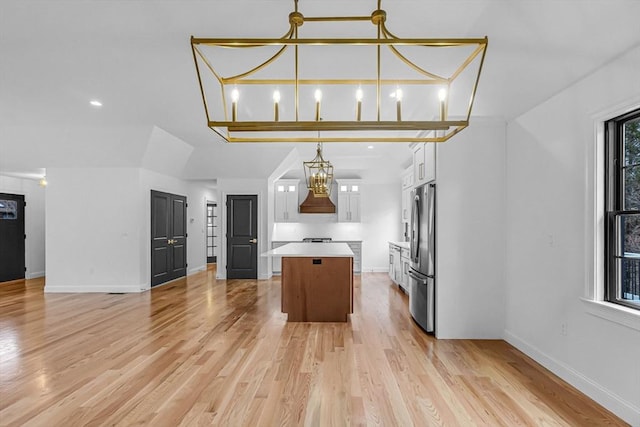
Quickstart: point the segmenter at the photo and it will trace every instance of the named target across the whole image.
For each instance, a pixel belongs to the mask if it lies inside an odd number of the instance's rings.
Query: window
[[[640,309],[640,110],[636,110],[605,122],[605,139],[606,143],[605,198],[606,219],[605,238],[606,243],[605,254],[606,299],[610,302]]]
[[[18,205],[16,200],[0,200],[0,219],[7,220],[14,220],[18,219]]]

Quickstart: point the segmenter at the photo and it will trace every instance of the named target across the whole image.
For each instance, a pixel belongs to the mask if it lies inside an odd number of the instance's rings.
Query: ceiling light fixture
[[[45,187],[49,184],[48,183],[46,179],[46,175],[39,180],[39,186],[44,187]]]
[[[294,11],[289,14],[289,28],[281,38],[191,38],[191,46],[208,126],[228,142],[321,142],[316,131],[323,131],[323,142],[444,142],[468,126],[488,43],[488,38],[400,38],[389,31],[385,23],[387,15],[378,0],[378,8],[369,16],[328,17],[307,17],[298,11],[298,1],[294,0]],[[327,22],[347,26],[345,34],[352,34],[358,25],[375,30],[375,35],[370,37],[306,38],[298,36],[304,23],[321,24]],[[319,121],[321,104],[325,121]],[[393,100],[382,94],[393,94]]]
[[[304,167],[306,184],[308,189],[312,192],[314,197],[330,197],[331,190],[333,182],[333,167],[329,161],[324,159],[322,153],[322,142],[317,143],[316,156],[310,161],[303,162]]]
[[[329,161],[324,159],[322,153],[322,142],[318,142],[316,152],[315,158],[310,161],[303,162],[306,183],[308,190],[307,196],[299,208],[299,213],[335,213],[335,206],[330,198],[331,190],[333,186],[333,167]],[[317,139],[320,139],[320,132],[318,131]]]
[[[96,100],[92,100],[90,101],[90,105],[91,105],[95,107],[101,107],[103,105],[100,101]]]

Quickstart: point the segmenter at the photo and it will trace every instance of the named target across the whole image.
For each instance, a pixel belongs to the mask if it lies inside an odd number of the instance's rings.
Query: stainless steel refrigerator
[[[426,332],[433,333],[435,329],[435,296],[436,288],[435,255],[435,219],[436,188],[435,183],[427,183],[415,189],[412,193],[412,206],[410,240],[411,261],[409,271],[410,280],[409,299],[410,312],[413,318]]]

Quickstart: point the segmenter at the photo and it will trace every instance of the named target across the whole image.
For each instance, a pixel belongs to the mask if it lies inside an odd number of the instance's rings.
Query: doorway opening
[[[217,203],[207,202],[206,221],[207,228],[206,243],[207,263],[209,264],[217,262],[218,249],[217,245],[218,237],[218,222]]]

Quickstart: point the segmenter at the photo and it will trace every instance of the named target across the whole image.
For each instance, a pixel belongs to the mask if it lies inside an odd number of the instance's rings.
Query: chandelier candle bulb
[[[439,98],[440,110],[440,121],[445,121],[446,119],[446,101],[447,93],[446,89],[441,89],[438,94]]]
[[[237,118],[237,105],[239,97],[239,93],[237,89],[234,89],[231,94],[232,100],[232,121],[236,122]]]
[[[356,108],[356,119],[357,121],[361,121],[361,114],[362,104],[363,94],[362,89],[359,88],[356,92],[357,107]]]
[[[397,89],[396,94],[396,107],[397,117],[397,121],[401,121],[401,107],[402,95],[402,91],[401,89]]]
[[[316,102],[316,109],[315,120],[318,121],[320,120],[320,105],[322,98],[322,93],[320,89],[317,89],[314,94]]]
[[[280,93],[279,91],[275,91],[273,95],[274,107],[274,121],[279,121],[279,109]]]

